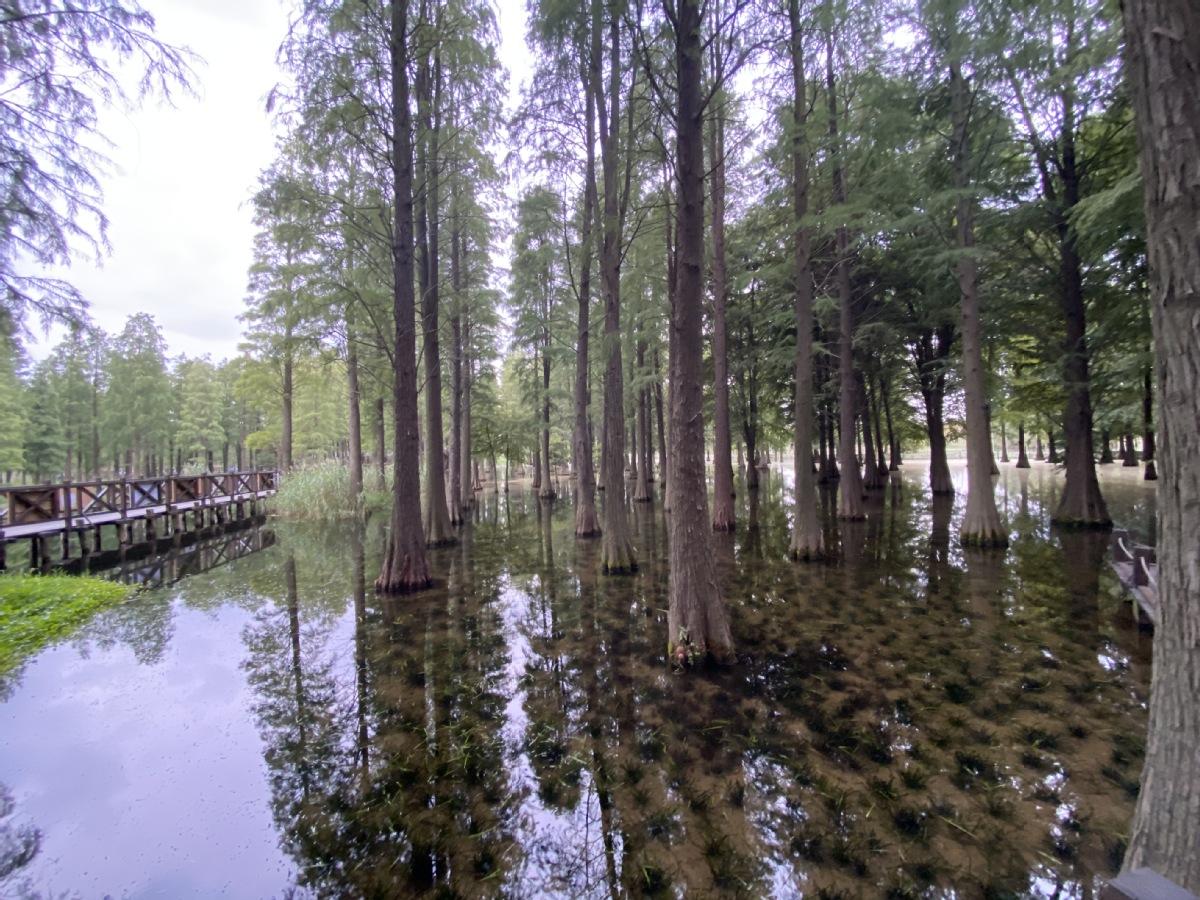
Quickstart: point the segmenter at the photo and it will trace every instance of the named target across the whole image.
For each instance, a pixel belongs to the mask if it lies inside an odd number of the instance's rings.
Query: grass
[[[129,595],[129,586],[92,577],[60,575],[0,575],[0,676],[10,671],[23,659],[70,634],[99,610],[117,603]]]
[[[391,497],[387,490],[378,491],[377,471],[373,469],[364,471],[364,493],[356,501],[351,492],[349,468],[343,463],[331,460],[292,470],[283,477],[280,487],[273,501],[273,508],[281,517],[297,520],[321,521],[350,520],[390,508]],[[386,483],[390,485],[390,472]]]

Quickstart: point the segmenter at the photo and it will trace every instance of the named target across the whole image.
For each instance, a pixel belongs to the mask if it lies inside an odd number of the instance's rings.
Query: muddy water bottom
[[[543,506],[528,493],[485,494],[459,545],[432,552],[438,586],[419,596],[383,599],[369,590],[382,556],[381,522],[363,529],[275,524],[276,544],[106,612],[67,642],[38,655],[0,684],[0,896],[254,897],[537,896],[1088,897],[1119,864],[1142,761],[1150,638],[1129,624],[1128,603],[1109,571],[1105,535],[1053,531],[1047,524],[1062,478],[1044,466],[1022,474],[1006,467],[996,490],[1015,539],[1006,553],[965,553],[954,540],[962,504],[929,497],[918,464],[870,500],[866,523],[838,523],[825,496],[826,544],[839,550],[837,562],[800,566],[787,561],[789,485],[772,472],[756,496],[740,491],[738,532],[714,540],[740,657],[733,669],[675,675],[666,667],[666,523],[659,503],[632,506],[640,571],[622,579],[598,575],[598,543],[574,540],[570,503]],[[1114,518],[1145,541],[1153,513],[1153,488],[1102,475]]]

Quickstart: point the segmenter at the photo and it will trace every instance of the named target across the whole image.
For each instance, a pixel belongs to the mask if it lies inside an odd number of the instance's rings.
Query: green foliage
[[[129,595],[130,589],[123,584],[85,576],[49,575],[45,576],[6,574],[0,576],[0,677],[12,670],[25,658],[53,643],[67,638],[96,612],[117,603]]]
[[[25,434],[24,459],[26,468],[36,481],[55,479],[63,468],[66,452],[66,440],[63,432],[61,403],[49,364],[44,363],[38,366],[31,387],[32,402]]]
[[[352,493],[348,466],[334,459],[319,463],[294,469],[283,478],[278,492],[272,502],[274,510],[281,516],[288,519],[329,521],[355,519],[361,517],[369,498],[356,499]],[[378,498],[370,497],[371,508],[378,507]]]

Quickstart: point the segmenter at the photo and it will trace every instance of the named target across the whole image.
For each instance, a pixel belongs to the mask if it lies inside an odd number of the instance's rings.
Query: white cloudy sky
[[[291,3],[280,0],[143,0],[156,19],[161,39],[189,47],[204,60],[197,68],[197,97],[179,97],[173,107],[152,101],[132,112],[110,110],[102,116],[102,130],[115,146],[110,154],[116,168],[103,181],[112,253],[98,265],[80,260],[66,274],[89,299],[94,321],[110,332],[119,331],[128,315],[142,310],[152,313],[161,326],[172,354],[209,355],[216,359],[236,355],[253,231],[249,203],[257,177],[273,155],[274,137],[264,98],[280,77],[274,54],[285,32]],[[501,57],[510,72],[526,73],[523,0],[495,0],[502,33]],[[29,348],[34,356],[44,356],[61,334],[53,331]],[[515,96],[517,76],[509,93]]]

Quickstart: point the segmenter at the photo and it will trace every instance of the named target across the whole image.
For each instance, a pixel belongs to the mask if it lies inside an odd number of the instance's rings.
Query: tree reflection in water
[[[326,548],[291,533],[278,551],[274,598],[244,634],[279,828],[299,868],[299,887],[317,895],[610,896],[659,893],[770,895],[915,895],[952,887],[970,895],[1087,894],[1116,863],[1137,784],[1146,660],[1122,622],[1100,537],[1049,532],[1047,488],[1021,471],[1004,504],[1015,539],[1008,552],[962,551],[955,538],[962,504],[931,496],[916,480],[873,494],[864,522],[824,522],[841,558],[828,564],[798,566],[787,561],[789,486],[776,476],[741,501],[758,523],[714,544],[743,655],[733,669],[676,677],[665,664],[665,514],[659,501],[633,508],[641,571],[628,580],[598,578],[598,543],[574,539],[570,503],[543,504],[521,488],[479,504],[458,545],[430,555],[440,582],[425,594],[385,600],[367,592],[364,574],[377,566],[380,533],[352,530]]]

